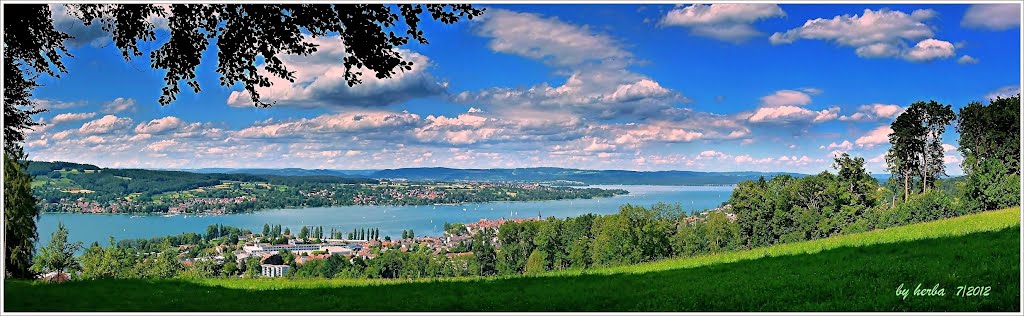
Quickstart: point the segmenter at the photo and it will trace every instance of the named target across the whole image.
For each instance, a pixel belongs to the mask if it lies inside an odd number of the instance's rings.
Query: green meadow
[[[61,284],[6,280],[4,304],[6,311],[1004,311],[1020,311],[1020,207],[880,230],[762,248],[666,260],[636,265],[574,271],[560,271],[534,276],[409,280],[298,279],[228,279],[104,280],[74,281]],[[958,286],[991,287],[986,296],[959,296]],[[944,296],[914,295],[919,283],[921,288],[942,288]],[[911,291],[906,298],[895,294],[900,285]]]

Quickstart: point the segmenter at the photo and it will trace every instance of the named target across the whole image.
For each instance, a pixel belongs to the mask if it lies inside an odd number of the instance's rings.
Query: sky
[[[349,88],[342,78],[344,45],[334,36],[309,38],[320,47],[310,56],[283,56],[282,61],[297,74],[295,82],[273,80],[274,86],[258,90],[264,101],[276,102],[271,108],[255,108],[240,85],[220,86],[215,48],[206,52],[197,73],[202,92],[194,93],[186,86],[171,105],[158,105],[165,72],[149,68],[148,54],[167,39],[166,20],[156,19],[157,41],[139,44],[146,55],[126,62],[99,25],[85,26],[59,5],[51,5],[55,27],[76,37],[66,42],[73,57],[64,59],[68,72],[59,78],[42,77],[33,98],[47,111],[34,117],[44,124],[28,134],[25,147],[32,160],[85,162],[105,167],[171,168],[279,168],[374,169],[412,167],[490,168],[559,167],[589,169],[819,172],[829,169],[834,155],[843,152],[864,158],[871,173],[884,173],[890,123],[912,102],[934,100],[957,109],[971,102],[1020,93],[1020,8],[1018,4],[936,5],[859,4],[701,4],[693,5],[485,5],[484,16],[452,25],[426,20],[420,25],[431,43],[402,46],[403,57],[414,62],[414,67],[389,79],[366,77],[363,84]],[[961,175],[956,129],[950,126],[943,137],[947,174]]]

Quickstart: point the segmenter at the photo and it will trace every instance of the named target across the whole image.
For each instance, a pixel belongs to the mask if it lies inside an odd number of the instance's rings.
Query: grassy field
[[[1020,311],[1019,227],[1021,210],[1014,208],[871,232],[749,250],[635,265],[582,271],[564,271],[535,276],[404,281],[398,280],[284,280],[280,279],[138,280],[102,280],[49,284],[19,281],[5,281],[5,310],[14,311],[470,311]],[[992,287],[987,297],[964,297],[956,296],[959,285]],[[913,296],[913,289],[920,283],[924,289],[939,284],[946,296]],[[912,292],[905,300],[895,294],[901,283]]]

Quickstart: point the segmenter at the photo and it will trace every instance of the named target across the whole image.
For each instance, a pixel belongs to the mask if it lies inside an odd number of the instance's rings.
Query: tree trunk
[[[928,186],[927,187],[928,167],[928,155],[927,144],[925,147],[925,151],[923,157],[923,171],[921,176],[922,178],[922,193],[923,193],[927,192]]]
[[[908,199],[909,195],[909,181],[910,173],[906,171],[904,178],[904,197],[905,203]]]

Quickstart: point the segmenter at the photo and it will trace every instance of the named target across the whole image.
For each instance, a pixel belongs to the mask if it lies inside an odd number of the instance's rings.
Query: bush
[[[913,223],[936,220],[937,219],[954,217],[960,214],[961,204],[955,202],[950,196],[939,190],[932,190],[928,192],[913,196],[907,201],[896,206],[880,212],[878,223],[875,228],[885,228],[905,225]]]
[[[1010,174],[1006,167],[1001,161],[994,159],[989,159],[980,164],[977,170],[969,175],[963,193],[963,197],[969,204],[971,211],[999,209],[1019,204],[1020,188],[1018,174]]]

